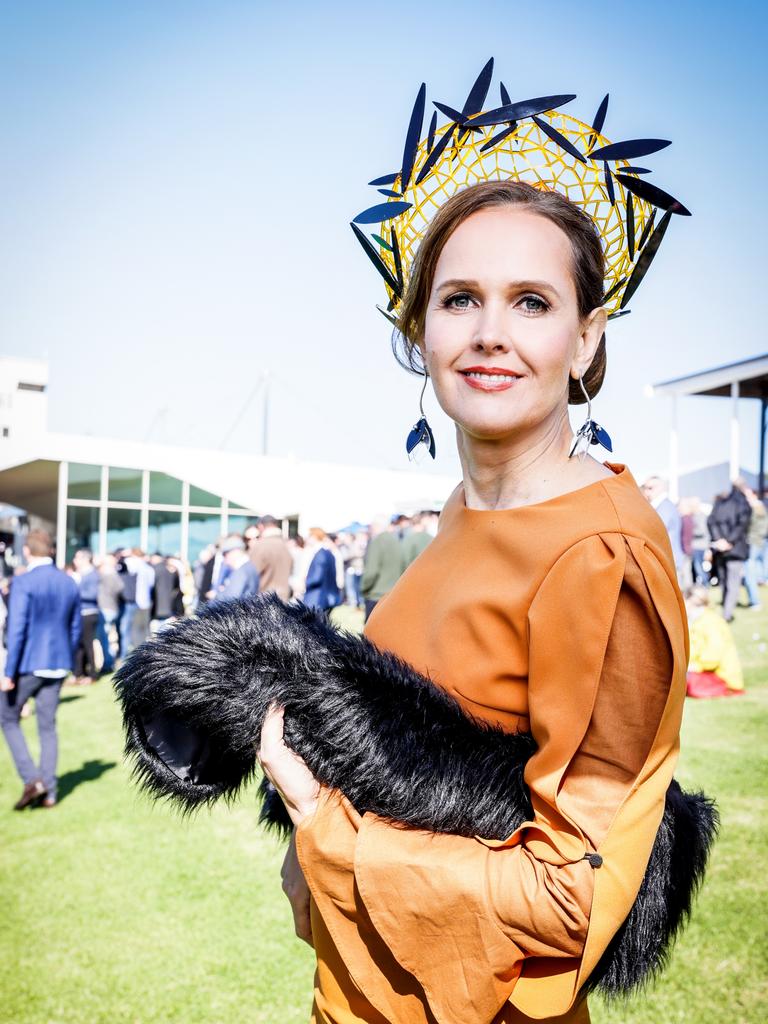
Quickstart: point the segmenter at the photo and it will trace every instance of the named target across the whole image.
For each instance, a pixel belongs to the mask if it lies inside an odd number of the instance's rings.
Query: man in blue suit
[[[642,484],[641,489],[645,496],[662,520],[667,531],[669,537],[679,581],[685,556],[682,547],[682,528],[681,517],[676,504],[672,502],[668,495],[666,482],[657,476],[651,476]]]
[[[14,808],[19,811],[41,799],[45,807],[54,807],[57,799],[56,761],[57,752],[56,715],[62,683],[71,670],[81,634],[80,598],[77,586],[72,579],[53,565],[51,536],[43,530],[31,530],[24,548],[28,571],[14,578],[11,587],[7,629],[7,656],[4,676],[0,684],[0,723],[24,788]],[[30,697],[34,697],[40,744],[40,764],[38,768],[31,756],[20,726],[21,709]]]

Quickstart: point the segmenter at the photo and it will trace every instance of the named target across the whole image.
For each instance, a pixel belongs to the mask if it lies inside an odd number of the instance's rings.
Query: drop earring
[[[605,429],[594,421],[591,417],[591,399],[584,385],[581,372],[578,378],[579,384],[587,402],[587,418],[575,435],[574,442],[569,454],[570,459],[579,448],[579,454],[583,457],[590,445],[600,444],[610,452],[612,452],[612,445],[610,437]]]
[[[423,400],[429,375],[425,371],[423,384],[419,400],[420,418],[409,433],[406,442],[406,450],[409,458],[413,461],[418,461],[418,456],[414,454],[421,444],[428,451],[433,460],[436,454],[436,449],[434,437],[432,430],[428,423],[423,406]]]

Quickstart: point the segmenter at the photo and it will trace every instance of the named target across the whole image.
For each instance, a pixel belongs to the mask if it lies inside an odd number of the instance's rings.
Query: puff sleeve
[[[646,868],[675,764],[686,664],[685,639],[674,585],[655,554],[642,541],[611,533],[586,537],[563,553],[544,579],[529,609],[529,718],[538,749],[525,770],[535,815],[504,841],[472,839],[400,829],[369,813],[361,818],[339,794],[327,794],[314,817],[299,828],[296,847],[317,908],[357,989],[390,1021],[517,1021],[516,1011],[538,1019],[567,1013],[586,977],[630,909]],[[599,849],[604,864],[594,869],[584,855]]]

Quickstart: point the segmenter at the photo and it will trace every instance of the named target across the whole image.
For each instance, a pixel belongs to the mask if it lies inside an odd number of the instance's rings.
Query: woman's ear
[[[420,358],[422,365],[426,367],[426,349],[423,337],[415,343],[414,347]]]
[[[587,317],[583,323],[581,332],[570,368],[570,376],[576,379],[585,372],[592,362],[601,339],[604,335],[607,323],[607,313],[604,307],[596,307]]]

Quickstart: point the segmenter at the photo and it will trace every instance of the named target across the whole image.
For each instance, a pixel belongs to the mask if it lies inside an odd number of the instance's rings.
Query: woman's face
[[[462,222],[446,242],[437,264],[426,316],[422,351],[440,405],[466,435],[480,439],[494,440],[532,432],[566,413],[568,377],[587,369],[605,327],[605,313],[596,309],[583,323],[580,319],[573,276],[571,243],[563,231],[550,220],[520,208],[502,207],[477,212]]]

